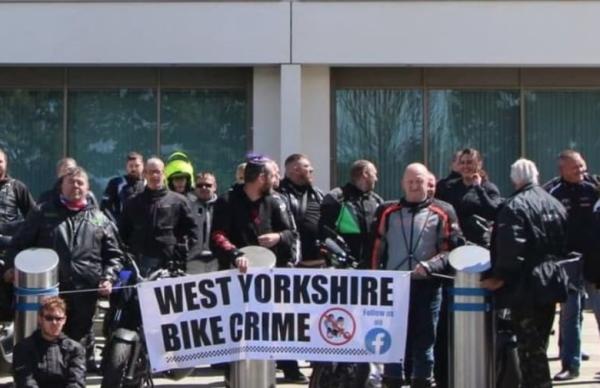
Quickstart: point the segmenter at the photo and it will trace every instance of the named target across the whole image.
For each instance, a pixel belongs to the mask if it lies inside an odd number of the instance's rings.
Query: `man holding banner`
[[[348,245],[352,255],[360,261],[362,268],[369,268],[368,259],[372,250],[371,244],[372,228],[375,212],[378,206],[382,204],[383,200],[374,190],[377,179],[377,169],[372,163],[366,160],[357,160],[352,165],[350,172],[351,181],[342,187],[337,187],[325,196],[321,204],[321,216],[319,224],[319,233],[322,241],[331,236],[328,230],[333,230],[341,236]]]
[[[211,235],[211,246],[221,263],[228,263],[237,267],[244,273],[248,265],[247,259],[239,249],[251,245],[258,245],[271,249],[276,255],[278,267],[287,267],[295,264],[295,255],[293,249],[297,241],[298,236],[284,201],[272,192],[276,174],[274,163],[270,159],[260,156],[255,156],[248,159],[245,169],[243,185],[234,185],[230,191],[218,199],[215,208],[213,231]],[[278,364],[283,369],[286,380],[298,382],[307,382],[306,378],[300,371],[296,361],[283,361]]]
[[[399,202],[386,204],[379,207],[376,217],[375,241],[372,259],[373,269],[412,271],[413,280],[410,286],[410,299],[405,364],[387,364],[385,370],[384,383],[391,387],[400,386],[407,378],[412,388],[431,387],[433,383],[432,375],[434,363],[433,349],[441,300],[441,286],[439,280],[430,276],[445,270],[447,266],[446,253],[459,243],[460,231],[456,218],[428,197],[428,185],[430,173],[425,166],[419,163],[414,163],[406,167],[401,184],[406,195]]]

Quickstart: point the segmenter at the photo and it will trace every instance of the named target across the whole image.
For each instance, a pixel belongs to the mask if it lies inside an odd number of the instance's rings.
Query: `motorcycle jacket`
[[[33,334],[17,344],[14,349],[13,358],[13,372],[16,388],[82,388],[86,386],[85,378],[86,370],[85,350],[79,343],[61,334],[56,342],[50,342],[44,339],[38,328]]]
[[[97,207],[89,203],[81,210],[75,211],[67,209],[60,201],[59,197],[55,196],[54,200],[45,203],[30,212],[24,223],[12,240],[12,246],[9,252],[9,267],[12,267],[12,261],[18,252],[24,249],[35,247],[53,249],[59,257],[59,280],[62,288],[83,288],[96,287],[101,280],[107,280],[114,281],[121,266],[123,254],[119,246],[114,225]]]
[[[481,246],[489,246],[490,227],[495,218],[502,201],[497,186],[488,180],[484,180],[480,185],[476,185],[466,186],[461,177],[447,182],[435,195],[437,198],[450,204],[454,207],[460,224],[461,229],[467,240]]]
[[[317,241],[319,237],[319,228],[320,206],[324,196],[323,192],[318,188],[311,185],[299,186],[295,185],[290,179],[286,177],[280,183],[278,190],[280,195],[284,199],[292,214],[297,228],[300,240],[300,249],[299,254],[300,260],[314,260],[319,258],[319,249],[317,245]]]
[[[566,258],[567,250],[567,213],[561,203],[539,186],[529,184],[520,189],[508,198],[498,215],[492,236],[491,257],[492,265],[491,276],[506,281],[498,296],[502,298],[502,302],[510,304],[526,295],[513,295],[514,289],[523,271],[532,264],[546,260],[550,254],[561,259]]]
[[[101,210],[107,213],[111,217],[114,222],[118,222],[122,213],[123,207],[127,200],[143,191],[145,187],[145,179],[139,179],[126,175],[122,176],[113,178],[108,183],[102,198],[100,206]]]
[[[164,187],[158,190],[150,190],[147,186],[144,191],[127,201],[119,225],[119,229],[122,240],[133,254],[137,256],[145,256],[160,259],[165,266],[168,261],[185,262],[188,252],[188,246],[192,246],[197,242],[196,224],[192,214],[189,201],[182,195],[168,190]]]
[[[280,233],[280,242],[270,249],[275,253],[277,260],[276,266],[284,267],[294,263],[294,248],[297,238],[297,234],[285,203],[278,194],[274,193],[266,195],[256,201],[251,201],[246,194],[242,184],[236,184],[225,194],[219,197],[215,205],[213,225],[211,236],[211,245],[213,253],[219,258],[221,269],[229,268],[234,262],[236,258],[243,254],[237,249],[251,245],[258,245],[258,236],[268,233]]]
[[[447,204],[440,205],[440,203],[428,197],[424,202],[414,203],[408,202],[403,199],[399,202],[387,202],[378,208],[375,218],[375,241],[372,256],[372,269],[388,269],[413,270],[418,263],[426,263],[430,272],[443,272],[447,270],[448,265],[445,253],[462,244],[462,235],[454,214],[448,210]]]
[[[22,221],[27,215],[31,209],[35,206],[35,202],[31,194],[25,184],[18,180],[8,177],[0,181],[0,224],[9,223],[17,221]]]
[[[370,255],[372,251],[372,231],[376,208],[383,203],[383,199],[373,191],[363,192],[350,182],[345,185],[334,189],[324,197],[320,207],[321,215],[319,223],[319,232],[320,240],[324,242],[327,237],[331,237],[326,227],[330,228],[342,237],[349,247],[352,256],[359,260],[361,268],[370,268]]]

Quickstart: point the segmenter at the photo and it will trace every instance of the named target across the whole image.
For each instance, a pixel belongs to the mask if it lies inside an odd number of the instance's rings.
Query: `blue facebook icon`
[[[365,346],[368,351],[374,354],[381,354],[385,353],[390,349],[391,345],[391,335],[387,331],[382,328],[374,328],[367,333],[365,337]]]

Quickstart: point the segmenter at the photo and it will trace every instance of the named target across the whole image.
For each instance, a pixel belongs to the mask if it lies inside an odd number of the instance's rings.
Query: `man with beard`
[[[106,213],[117,223],[119,222],[123,208],[127,200],[144,190],[143,167],[144,162],[142,155],[136,152],[131,152],[127,155],[126,168],[126,175],[113,178],[108,183],[101,201],[100,208]]]
[[[269,159],[261,156],[252,156],[247,162],[244,172],[244,184],[236,184],[224,195],[218,198],[215,208],[211,245],[214,254],[219,258],[222,267],[236,266],[240,271],[245,272],[248,266],[248,260],[238,248],[253,245],[258,245],[271,249],[275,254],[277,267],[286,267],[294,262],[294,254],[293,249],[297,236],[291,219],[285,203],[276,193],[272,193],[272,189],[276,181],[277,172],[275,163]],[[306,378],[300,371],[296,361],[285,361],[278,363],[284,374],[287,381],[300,382],[307,382]]]

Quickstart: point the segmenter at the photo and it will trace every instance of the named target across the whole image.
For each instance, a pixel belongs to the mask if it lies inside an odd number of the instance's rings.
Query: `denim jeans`
[[[416,280],[411,282],[405,361],[403,365],[398,363],[385,365],[384,375],[392,377],[428,379],[432,376],[434,364],[434,347],[436,335],[436,329],[441,301],[441,289],[438,281],[432,280]]]
[[[578,370],[581,362],[581,317],[583,294],[581,291],[575,291],[571,290],[568,295],[566,302],[561,304],[559,324],[560,336],[559,344],[560,346],[560,357],[563,369],[571,369]]]
[[[598,328],[600,334],[600,290],[596,289],[595,285],[590,283],[586,282],[586,292],[587,294],[589,307],[593,310]]]

